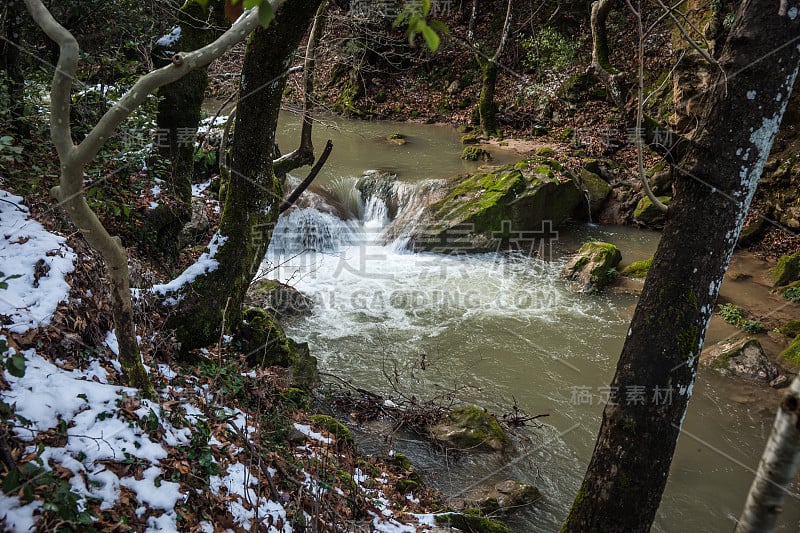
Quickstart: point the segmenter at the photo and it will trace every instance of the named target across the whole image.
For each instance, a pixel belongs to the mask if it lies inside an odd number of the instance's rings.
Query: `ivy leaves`
[[[422,35],[429,49],[434,52],[440,47],[440,33],[447,33],[448,29],[446,25],[440,21],[435,19],[428,19],[431,7],[431,0],[423,0],[420,2],[406,2],[393,23],[393,27],[398,27],[406,22],[408,26],[406,32],[409,38],[409,41],[412,45],[418,33]]]

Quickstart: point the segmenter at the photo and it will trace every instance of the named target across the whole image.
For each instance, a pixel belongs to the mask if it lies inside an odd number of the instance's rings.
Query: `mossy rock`
[[[513,448],[511,440],[494,417],[479,407],[473,406],[464,406],[452,410],[439,422],[429,428],[433,438],[437,441],[448,447],[466,451],[496,451],[507,452]]]
[[[453,249],[472,252],[493,251],[512,245],[512,232],[531,231],[542,231],[542,225],[546,220],[555,226],[567,219],[582,200],[582,195],[571,175],[556,161],[544,158],[535,157],[519,163],[481,171],[452,180],[448,184],[448,193],[444,198],[428,206],[414,239],[415,248],[427,250],[446,251]]]
[[[480,138],[479,138],[478,134],[474,133],[468,133],[464,135],[463,135],[460,140],[462,144],[478,144]]]
[[[656,207],[647,196],[643,196],[638,203],[634,211],[633,216],[634,220],[638,223],[646,226],[657,227],[662,227],[666,219],[666,214]],[[671,202],[671,198],[667,196],[659,196],[658,199],[662,204],[667,205]]]
[[[565,100],[572,102],[584,102],[587,100],[604,100],[606,97],[606,91],[601,84],[599,84],[596,77],[592,75],[584,73],[580,73],[566,79],[556,91],[556,96]]]
[[[633,278],[642,279],[646,277],[652,264],[653,257],[640,261],[636,261],[624,267],[620,273],[623,276]]]
[[[448,513],[435,516],[436,525],[452,528],[469,533],[515,533],[510,528],[483,515],[480,510],[470,510],[463,513]]]
[[[787,348],[787,349],[782,352],[781,355],[784,359],[796,367],[800,368],[800,335],[798,335]]]
[[[778,261],[777,265],[770,270],[770,275],[772,278],[775,287],[783,286],[800,279],[800,252],[782,256]]]
[[[308,391],[297,387],[291,387],[281,394],[281,398],[288,404],[296,408],[305,410],[309,408],[311,404],[311,397]]]
[[[389,460],[402,471],[403,477],[397,481],[395,486],[398,491],[404,494],[420,487],[423,483],[421,478],[413,467],[405,454],[401,453],[395,453]]]
[[[562,271],[562,276],[573,282],[578,292],[594,292],[599,290],[613,282],[617,274],[616,267],[622,259],[622,255],[618,247],[609,243],[597,241],[584,243],[575,255],[567,262]]]
[[[249,364],[260,366],[279,366],[290,368],[292,377],[292,385],[304,389],[310,389],[316,386],[319,382],[316,358],[310,355],[307,343],[298,343],[286,336],[282,326],[270,313],[258,308],[247,308],[242,315],[242,323],[235,337],[246,357]]]
[[[484,493],[474,504],[486,514],[490,514],[497,511],[506,512],[510,512],[531,505],[542,498],[542,494],[535,486],[510,479],[493,484],[485,489]]]
[[[589,205],[592,215],[599,213],[612,190],[612,187],[596,173],[585,168],[580,170],[580,180],[584,190],[588,195]]]
[[[800,335],[800,320],[791,320],[781,326],[779,331],[783,334],[789,337],[796,337]]]
[[[333,435],[337,440],[349,443],[353,443],[352,435],[347,427],[333,417],[323,414],[309,415],[309,419],[316,428],[323,429]]]
[[[280,321],[285,321],[310,315],[313,308],[313,301],[295,288],[275,280],[265,279],[260,279],[253,282],[248,289],[245,300],[247,305],[265,310]]]
[[[472,161],[488,161],[492,159],[492,155],[486,150],[482,148],[475,146],[466,146],[462,152],[461,158],[465,160]]]
[[[556,155],[556,151],[552,148],[551,147],[543,146],[536,150],[535,154],[538,156],[542,157],[551,158],[555,156]]]

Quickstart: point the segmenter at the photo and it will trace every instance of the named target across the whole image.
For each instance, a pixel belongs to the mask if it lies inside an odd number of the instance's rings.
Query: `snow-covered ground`
[[[27,446],[19,460],[67,481],[78,511],[109,510],[120,504],[135,510],[128,523],[140,531],[177,531],[183,528],[181,505],[197,490],[174,476],[176,472],[198,475],[198,465],[175,459],[197,444],[198,427],[209,427],[209,413],[226,421],[235,434],[256,437],[251,415],[237,408],[214,403],[207,407],[208,387],[195,375],[184,376],[164,363],[150,369],[150,375],[157,381],[161,398],[157,403],[137,397],[137,390],[113,384],[113,377],[119,367],[112,351],[116,338],[109,332],[106,343],[110,349],[76,367],[73,360],[48,360],[33,348],[21,349],[7,348],[2,357],[7,390],[0,391],[0,400],[13,407],[15,415],[10,423],[17,438]],[[8,316],[0,340],[6,342],[10,334],[19,334],[48,324],[59,302],[66,299],[70,289],[65,277],[72,270],[75,257],[63,238],[48,232],[37,222],[30,220],[20,198],[0,190],[0,269],[8,279],[6,289],[0,288],[0,314]],[[217,465],[205,488],[225,504],[224,528],[209,519],[198,523],[201,531],[247,531],[256,530],[290,533],[285,504],[262,483],[264,474],[242,447],[220,442],[226,437],[217,428],[202,445],[212,452],[210,461]],[[413,515],[394,509],[384,493],[388,482],[385,476],[371,478],[357,468],[351,473],[360,491],[374,504],[372,527],[376,532],[423,532],[433,525],[433,515]],[[45,511],[52,511],[55,504],[25,490],[24,484],[4,483],[0,498],[0,527],[11,532],[33,531]],[[309,464],[322,454],[337,453],[334,438],[297,421],[293,427],[307,439],[293,450],[299,464]],[[318,495],[328,489],[314,476],[304,470],[300,472],[305,492]],[[24,360],[24,373],[19,368],[20,355]],[[267,467],[270,477],[276,471]]]

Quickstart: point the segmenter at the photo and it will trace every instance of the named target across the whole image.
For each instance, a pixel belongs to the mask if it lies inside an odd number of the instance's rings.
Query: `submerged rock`
[[[542,498],[542,494],[535,486],[515,480],[508,479],[503,481],[482,484],[471,490],[462,500],[448,503],[458,509],[465,509],[476,508],[485,514],[491,514],[499,511],[505,513],[511,512],[529,506]]]
[[[445,446],[465,451],[509,451],[513,446],[511,440],[494,417],[482,409],[475,406],[467,406],[453,409],[438,423],[429,428],[432,438]]]
[[[769,382],[775,379],[779,373],[778,369],[772,362],[768,360],[759,341],[753,337],[718,343],[705,351],[706,363],[726,375]]]
[[[622,259],[621,251],[613,244],[596,241],[583,244],[577,253],[567,262],[562,271],[562,276],[573,282],[575,289],[579,292],[587,292],[599,290],[611,283],[615,279],[617,274],[616,267]]]

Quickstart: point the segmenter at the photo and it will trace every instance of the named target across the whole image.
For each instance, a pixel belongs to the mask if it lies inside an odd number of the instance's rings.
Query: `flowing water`
[[[627,228],[575,224],[560,228],[558,239],[544,243],[535,258],[525,254],[441,255],[409,252],[403,238],[385,242],[383,230],[389,222],[390,210],[382,199],[360,195],[344,177],[361,175],[366,168],[389,167],[407,181],[441,177],[463,170],[457,133],[435,126],[349,122],[339,119],[341,131],[319,132],[321,138],[332,137],[342,157],[324,170],[323,182],[338,183],[339,196],[348,186],[359,204],[357,216],[347,221],[315,209],[293,209],[279,221],[264,268],[268,275],[293,285],[315,299],[314,315],[288,328],[292,337],[309,343],[323,370],[345,377],[356,385],[385,394],[393,394],[393,385],[418,398],[456,398],[507,414],[514,404],[530,415],[548,413],[541,428],[526,428],[520,433],[519,452],[510,463],[491,463],[482,458],[452,460],[429,449],[426,444],[399,434],[390,446],[408,453],[429,482],[454,496],[480,481],[513,478],[537,484],[546,498],[511,518],[510,525],[519,531],[557,531],[579,486],[594,445],[604,401],[636,299],[625,295],[590,296],[573,294],[557,276],[565,256],[586,239],[601,239],[620,245],[626,263],[650,256],[660,234]],[[654,531],[732,531],[772,423],[773,410],[737,397],[738,384],[701,369]],[[780,531],[797,531],[800,520],[796,484],[780,520]],[[381,140],[395,131],[409,135],[410,144],[395,147]],[[385,453],[386,443],[364,440],[365,449]]]

